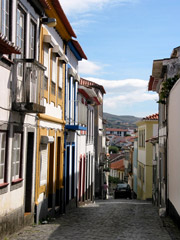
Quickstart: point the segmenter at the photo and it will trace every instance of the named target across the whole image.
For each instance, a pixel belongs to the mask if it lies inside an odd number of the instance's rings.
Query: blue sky
[[[77,39],[81,45],[88,58],[88,61],[83,60],[80,64],[79,69],[80,76],[93,81],[104,86],[106,93],[104,97],[104,111],[110,113],[120,115],[132,115],[141,117],[158,112],[158,106],[156,102],[158,98],[156,94],[147,91],[148,80],[152,72],[152,64],[154,59],[158,59],[170,57],[172,50],[180,44],[179,16],[180,4],[180,0],[59,0],[73,28],[77,35]]]

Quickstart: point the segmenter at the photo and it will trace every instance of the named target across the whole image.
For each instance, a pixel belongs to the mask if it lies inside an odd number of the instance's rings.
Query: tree
[[[110,146],[109,149],[109,153],[118,153],[119,151],[118,147],[114,146]]]

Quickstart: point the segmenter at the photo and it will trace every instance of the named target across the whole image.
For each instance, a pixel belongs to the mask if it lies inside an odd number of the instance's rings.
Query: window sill
[[[3,188],[7,187],[9,184],[10,183],[3,183],[1,184],[0,185],[0,189]]]
[[[17,179],[12,181],[12,185],[22,182],[24,180],[21,178]]]

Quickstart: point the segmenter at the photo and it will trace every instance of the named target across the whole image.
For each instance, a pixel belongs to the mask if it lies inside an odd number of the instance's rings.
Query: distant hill
[[[103,114],[103,118],[106,119],[107,122],[106,127],[109,128],[120,128],[124,129],[131,128],[137,128],[136,124],[135,124],[138,120],[142,119],[134,116],[124,115],[120,116],[107,113],[104,112]]]

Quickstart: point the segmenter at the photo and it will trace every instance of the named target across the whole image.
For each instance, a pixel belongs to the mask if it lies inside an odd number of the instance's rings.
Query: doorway
[[[48,208],[52,208],[53,204],[53,177],[54,173],[53,175],[54,169],[54,142],[52,143],[50,143],[50,152],[49,167],[49,188],[48,203]]]
[[[25,193],[25,212],[27,213],[32,211],[32,191],[33,173],[33,162],[34,144],[34,133],[32,132],[28,132],[27,147],[27,152],[26,169],[26,176]]]

